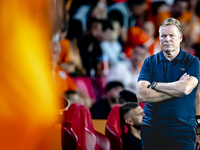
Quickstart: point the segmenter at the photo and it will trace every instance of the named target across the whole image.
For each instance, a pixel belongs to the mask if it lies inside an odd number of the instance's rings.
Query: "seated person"
[[[58,66],[58,62],[61,49],[60,44],[61,43],[57,42],[53,41],[54,42],[51,42],[52,61],[53,67],[53,81],[55,85],[55,88],[59,94],[61,96],[64,91],[71,90],[75,90],[76,88],[76,87],[73,81],[67,72],[66,72],[61,68]]]
[[[87,32],[85,36],[79,41],[78,45],[79,51],[80,49],[80,54],[82,61],[84,69],[85,68],[87,77],[88,76],[101,76],[101,70],[98,70],[98,65],[102,63],[101,62],[102,51],[100,47],[100,42],[102,38],[102,21],[94,18],[89,18],[87,24]]]
[[[114,21],[106,20],[103,23],[103,33],[102,35],[103,39],[100,45],[104,56],[106,56],[108,60],[110,66],[114,65],[114,64],[123,59],[122,47],[118,41],[119,32],[120,24],[118,21]]]
[[[130,58],[128,58],[123,61],[117,63],[117,64],[110,68],[109,74],[108,74],[107,78],[107,82],[116,81],[123,83],[125,89],[129,90],[135,93],[136,89],[137,79],[139,75],[140,71],[140,66],[146,57],[146,56],[148,53],[148,48],[143,45],[137,45],[133,50]]]
[[[82,26],[80,22],[80,21],[72,19],[71,21],[70,19],[69,25],[67,37],[66,38],[68,39],[61,40],[60,45],[61,43],[61,51],[59,63],[59,66],[67,71],[72,76],[78,76],[83,75],[85,74],[85,70],[83,67],[81,58],[78,46],[78,42],[80,39],[82,35]],[[68,58],[67,60],[67,55],[69,55]]]
[[[94,119],[107,119],[108,116],[111,110],[111,108],[113,108],[115,104],[119,104],[119,94],[123,89],[124,87],[122,83],[120,82],[113,81],[108,83],[107,82],[106,88],[106,92],[107,92],[106,94],[107,98],[105,99],[98,100],[97,103],[95,103],[92,107],[90,111],[91,111],[92,117]]]
[[[122,117],[122,122],[127,125],[129,131],[121,136],[122,138],[123,146],[123,150],[142,150],[142,141],[140,136],[140,132],[142,123],[142,119],[144,115],[144,113],[143,109],[139,106],[137,102],[127,102],[126,104],[120,107],[120,114]]]
[[[89,108],[89,110],[92,106],[92,99],[88,96],[89,95],[85,93],[81,90],[77,90],[77,91],[82,102],[85,107],[85,108]]]
[[[79,93],[75,90],[69,90],[65,92],[63,96],[63,97],[67,102],[67,106],[68,107],[64,108],[64,111],[68,109],[70,105],[74,103],[78,103],[82,104],[82,102],[80,98]]]
[[[120,92],[120,96],[119,101],[120,104],[123,104],[127,102],[138,102],[136,95],[137,94],[135,94],[131,91],[125,90],[124,88],[124,90]]]

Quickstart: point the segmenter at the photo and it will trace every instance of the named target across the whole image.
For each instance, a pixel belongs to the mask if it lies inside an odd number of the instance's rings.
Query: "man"
[[[161,25],[159,29],[159,34],[160,44],[162,48],[162,51],[154,55],[147,58],[144,62],[138,79],[137,90],[137,97],[140,102],[145,102],[145,110],[144,108],[145,115],[143,119],[143,126],[141,132],[141,136],[144,143],[144,150],[166,150],[195,150],[195,134],[196,129],[195,110],[195,100],[198,81],[200,76],[199,63],[199,59],[185,52],[180,48],[180,44],[183,38],[181,25],[180,25],[179,21],[173,18],[167,18]]]
[[[90,111],[91,111],[92,117],[94,119],[107,119],[108,116],[111,110],[111,108],[113,108],[115,104],[119,104],[119,101],[120,93],[124,88],[123,84],[121,82],[113,81],[111,82],[109,82],[106,86],[106,93],[107,91],[106,95],[107,97],[106,99],[98,100],[98,102],[93,105]]]
[[[140,134],[141,127],[142,123],[142,119],[144,115],[144,113],[143,109],[139,106],[137,102],[127,102],[125,105],[120,108],[120,113],[123,119],[122,118],[123,123],[127,125],[128,127],[128,132],[124,134],[120,137],[122,137],[123,146],[123,150],[142,150],[142,142]]]
[[[52,41],[51,44],[52,61],[53,67],[53,80],[55,84],[55,87],[60,96],[64,93],[63,92],[67,91],[68,90],[75,90],[76,88],[75,84],[72,79],[67,72],[63,71],[65,70],[63,69],[58,66],[58,62],[61,49],[60,44],[59,42]]]
[[[102,52],[100,46],[100,42],[102,38],[102,27],[103,29],[102,21],[95,18],[89,18],[87,24],[87,35],[78,43],[78,47],[80,51],[80,55],[82,60],[83,66],[85,68],[87,77],[88,76],[91,76],[100,75],[97,73],[102,72],[98,70],[98,64],[100,64],[101,60]]]
[[[137,78],[138,78],[140,71],[140,66],[142,62],[143,62],[145,58],[147,53],[148,53],[148,49],[143,45],[137,45],[134,49],[131,55],[130,59],[127,59],[123,61],[118,63],[110,69],[109,74],[107,77],[107,82],[113,81],[117,81],[122,82],[125,88],[126,89],[131,91],[135,93],[136,91]]]

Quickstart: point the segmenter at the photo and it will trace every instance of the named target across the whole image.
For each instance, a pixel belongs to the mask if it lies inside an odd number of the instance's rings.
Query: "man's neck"
[[[179,54],[180,50],[172,52],[166,53],[168,52],[163,51],[163,55],[170,61],[171,61],[175,58],[177,58],[175,57]]]
[[[131,132],[136,138],[141,139],[140,132],[140,130],[138,130],[132,126],[129,127],[129,132]]]

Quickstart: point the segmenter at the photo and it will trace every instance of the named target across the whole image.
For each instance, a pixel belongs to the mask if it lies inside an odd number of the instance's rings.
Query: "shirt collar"
[[[184,54],[183,50],[180,48],[180,52],[179,53],[173,60],[177,60],[177,59],[181,60],[183,58]],[[166,61],[170,61],[164,56],[163,51],[163,49],[159,54],[159,60],[161,61],[165,60]]]

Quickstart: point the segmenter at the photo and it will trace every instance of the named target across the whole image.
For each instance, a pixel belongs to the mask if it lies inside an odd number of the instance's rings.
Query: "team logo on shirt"
[[[180,68],[180,70],[185,71],[185,68]]]
[[[67,77],[64,71],[59,71],[59,74],[62,79],[66,79]]]

